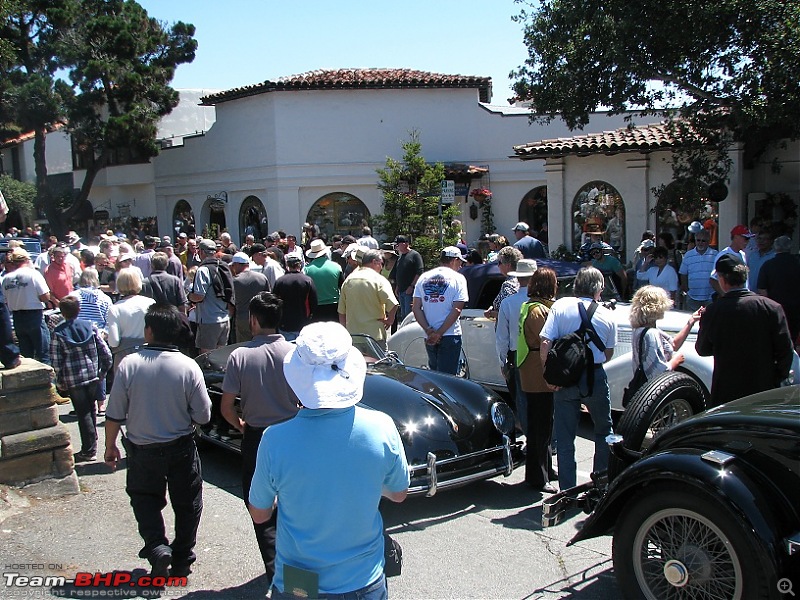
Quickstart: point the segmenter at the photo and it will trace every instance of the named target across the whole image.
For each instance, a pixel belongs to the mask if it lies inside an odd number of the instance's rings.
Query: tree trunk
[[[37,196],[36,205],[43,209],[48,220],[51,234],[62,238],[66,232],[66,223],[59,210],[56,200],[52,196],[49,186],[46,158],[46,128],[42,126],[34,129],[34,160],[36,179]]]

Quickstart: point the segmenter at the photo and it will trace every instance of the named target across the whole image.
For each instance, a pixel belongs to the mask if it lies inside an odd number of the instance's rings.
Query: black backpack
[[[207,259],[200,264],[209,269],[210,277],[215,296],[229,304],[235,304],[234,295],[233,276],[227,263],[218,259]]]
[[[589,345],[589,341],[593,342],[601,352],[605,352],[605,346],[600,339],[591,323],[591,319],[598,305],[594,300],[587,311],[582,302],[577,305],[581,318],[581,326],[574,332],[555,340],[548,354],[543,373],[545,381],[552,385],[560,387],[570,387],[578,384],[584,372],[588,370],[587,375],[588,390],[584,397],[592,394],[594,379],[594,362],[593,353]]]

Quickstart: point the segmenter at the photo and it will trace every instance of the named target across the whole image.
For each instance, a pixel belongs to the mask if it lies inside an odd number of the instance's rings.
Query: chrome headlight
[[[511,408],[505,402],[495,402],[490,409],[490,413],[492,421],[496,429],[502,434],[509,436],[515,431],[515,417]]]

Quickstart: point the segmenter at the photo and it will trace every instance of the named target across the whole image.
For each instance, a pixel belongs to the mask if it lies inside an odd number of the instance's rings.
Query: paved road
[[[522,469],[512,475],[426,498],[410,499],[399,505],[387,504],[383,514],[388,528],[404,548],[404,574],[389,580],[392,598],[473,598],[500,599],[555,598],[616,599],[619,595],[610,561],[611,538],[593,539],[568,548],[564,546],[584,516],[576,515],[563,524],[544,531],[541,527],[541,495],[524,486]],[[102,572],[143,569],[146,564],[136,556],[141,543],[124,488],[124,470],[111,474],[102,463],[78,465],[82,494],[57,500],[31,499],[27,507],[22,499],[0,511],[0,560],[4,573],[17,572],[23,575],[74,575],[77,571]],[[259,557],[248,516],[241,499],[238,457],[211,446],[202,450],[205,507],[198,538],[198,563],[186,589],[168,589],[160,596],[220,600],[264,597],[266,590]],[[76,598],[72,590],[42,588],[21,590],[8,588],[5,576],[0,585],[0,597],[61,597],[61,592]],[[591,464],[592,444],[582,438],[578,443],[579,469],[585,474]],[[67,414],[70,406],[61,406],[62,419],[78,440],[77,426]],[[171,512],[166,510],[167,521],[171,524]]]

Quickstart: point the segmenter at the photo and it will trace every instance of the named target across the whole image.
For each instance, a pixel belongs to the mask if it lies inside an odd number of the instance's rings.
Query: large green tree
[[[53,230],[62,234],[68,221],[88,196],[97,174],[120,152],[144,161],[157,154],[156,133],[159,120],[178,104],[178,93],[169,86],[178,65],[192,61],[197,46],[192,25],[179,22],[167,27],[151,17],[133,0],[15,0],[0,32],[14,47],[13,60],[0,65],[2,104],[0,123],[10,123],[35,134],[34,153],[39,204],[43,207]],[[84,162],[85,177],[79,192],[65,210],[51,194],[47,184],[46,133],[58,123],[64,126]]]
[[[382,205],[383,214],[372,218],[382,234],[392,241],[396,235],[411,236],[413,246],[422,256],[427,267],[437,264],[441,248],[440,241],[440,224],[443,225],[444,246],[457,243],[457,234],[450,225],[452,221],[459,214],[456,206],[443,206],[441,221],[439,215],[439,206],[442,182],[446,176],[443,163],[429,164],[422,155],[422,147],[418,131],[412,131],[408,140],[401,143],[403,154],[400,160],[387,157],[385,167],[377,170],[379,180],[378,187],[383,195]]]
[[[514,89],[519,98],[531,102],[535,116],[547,119],[560,115],[572,129],[586,126],[591,112],[602,108],[614,112],[663,113],[675,123],[675,137],[686,146],[675,165],[678,177],[725,177],[728,165],[719,160],[731,141],[743,142],[748,162],[778,140],[800,138],[800,3],[796,0],[716,0],[712,2],[688,2],[684,0],[516,0],[527,6],[514,18],[524,25],[524,39],[530,54],[524,65],[510,75],[516,79]],[[689,141],[700,141],[707,152],[699,152]]]

